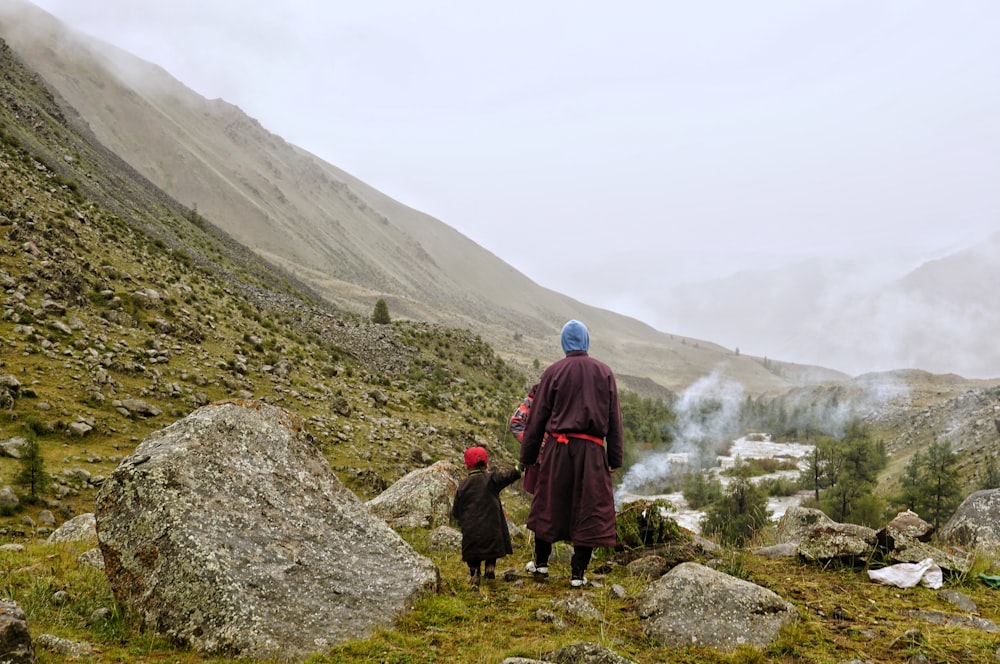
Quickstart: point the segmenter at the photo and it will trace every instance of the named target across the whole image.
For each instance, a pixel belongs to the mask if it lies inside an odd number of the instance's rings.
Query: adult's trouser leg
[[[540,567],[547,566],[549,558],[551,554],[553,546],[551,542],[546,542],[535,537],[535,560],[536,566]]]
[[[571,561],[571,566],[574,577],[581,578],[589,565],[593,552],[593,547],[578,546],[574,545],[574,552]]]

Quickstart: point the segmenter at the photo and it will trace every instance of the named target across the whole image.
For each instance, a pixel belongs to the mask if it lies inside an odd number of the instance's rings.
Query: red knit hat
[[[488,463],[488,454],[485,448],[478,446],[465,449],[464,456],[465,467],[470,470],[482,465],[484,468]]]

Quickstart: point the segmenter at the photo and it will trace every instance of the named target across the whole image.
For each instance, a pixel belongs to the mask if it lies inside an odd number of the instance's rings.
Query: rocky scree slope
[[[332,309],[287,273],[270,265],[158,190],[96,142],[4,44],[0,45],[0,340],[0,449],[17,451],[18,440],[36,436],[54,485],[39,504],[5,510],[8,533],[33,534],[16,519],[45,507],[67,516],[91,510],[94,489],[117,462],[147,435],[208,402],[232,398],[260,398],[299,414],[345,484],[367,498],[416,466],[456,456],[473,440],[486,444],[503,456],[504,424],[527,379],[470,333],[434,325],[398,322],[377,326],[362,317]],[[9,484],[19,467],[16,458],[0,457],[0,479]]]

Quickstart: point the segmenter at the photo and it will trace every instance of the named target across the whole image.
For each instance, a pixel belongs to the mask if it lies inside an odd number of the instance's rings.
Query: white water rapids
[[[796,443],[775,443],[767,434],[751,434],[735,440],[725,456],[719,454],[717,466],[703,471],[719,479],[724,489],[731,480],[731,476],[721,474],[722,471],[735,465],[738,459],[764,459],[795,460],[799,470],[785,470],[752,478],[754,481],[782,477],[793,481],[798,478],[800,471],[808,466],[808,456],[813,452],[814,446]],[[691,454],[681,453],[655,453],[629,470],[616,494],[616,502],[620,505],[640,499],[662,499],[672,504],[676,510],[668,515],[680,525],[696,533],[700,532],[700,521],[704,515],[704,511],[691,509],[681,493],[642,495],[630,492],[628,488],[658,475],[663,477],[671,465],[690,465]],[[768,498],[768,508],[776,522],[789,507],[798,505],[811,495],[807,490],[791,496],[772,497]]]

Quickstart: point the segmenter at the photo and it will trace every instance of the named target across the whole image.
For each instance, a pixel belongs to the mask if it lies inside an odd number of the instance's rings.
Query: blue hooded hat
[[[568,353],[572,351],[589,351],[589,332],[584,324],[574,319],[567,322],[562,329],[561,338],[561,342],[564,353]]]

